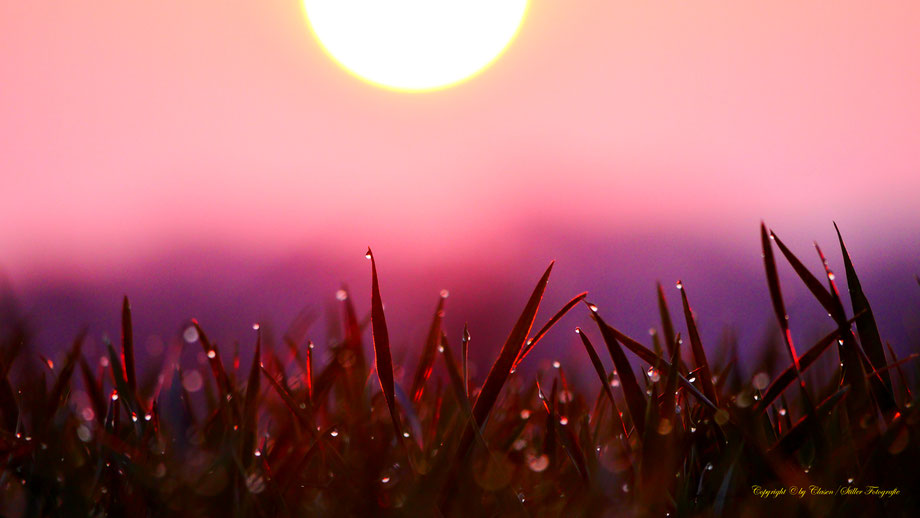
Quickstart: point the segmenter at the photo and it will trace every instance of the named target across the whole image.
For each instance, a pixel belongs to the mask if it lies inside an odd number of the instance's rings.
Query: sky
[[[382,90],[340,70],[311,36],[298,0],[181,0],[98,2],[0,2],[0,267],[29,307],[48,299],[48,293],[115,293],[129,285],[153,306],[165,305],[167,291],[216,275],[234,287],[253,272],[275,271],[295,258],[322,264],[324,287],[342,279],[365,283],[364,250],[369,243],[395,279],[411,284],[420,271],[431,285],[506,279],[522,299],[548,260],[568,257],[566,290],[578,280],[606,290],[624,278],[650,287],[656,278],[697,277],[731,293],[731,282],[716,271],[752,276],[759,259],[756,228],[763,219],[809,258],[812,239],[834,246],[833,220],[840,224],[855,255],[882,281],[904,284],[868,287],[903,302],[916,269],[920,238],[920,94],[920,3],[913,1],[708,1],[534,0],[517,38],[503,56],[481,75],[453,88],[415,95]],[[913,337],[912,323],[893,332]],[[610,273],[607,264],[636,270]],[[743,304],[727,318],[744,318]],[[187,280],[165,265],[182,266]]]

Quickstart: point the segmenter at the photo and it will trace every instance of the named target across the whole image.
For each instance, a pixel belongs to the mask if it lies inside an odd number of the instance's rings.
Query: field
[[[185,347],[201,348],[207,368],[180,362],[181,350],[171,350],[161,368],[136,366],[129,299],[122,308],[122,335],[102,359],[84,354],[85,335],[76,336],[65,361],[56,364],[30,349],[28,324],[12,316],[3,322],[0,351],[0,513],[4,516],[360,516],[672,516],[920,516],[920,416],[917,411],[917,353],[899,357],[881,335],[841,237],[840,242],[848,293],[839,293],[834,274],[818,248],[823,274],[819,277],[773,233],[761,227],[765,279],[782,339],[781,354],[742,377],[735,354],[714,355],[697,333],[689,286],[677,285],[680,302],[670,304],[659,285],[660,326],[645,344],[620,332],[583,293],[536,320],[553,264],[536,284],[499,351],[476,351],[496,358],[485,376],[470,376],[469,351],[479,345],[469,335],[447,337],[440,326],[447,297],[443,292],[416,364],[394,369],[375,257],[369,249],[372,295],[367,319],[347,296],[341,298],[340,330],[313,345],[307,328],[293,327],[277,341],[257,329],[254,359],[241,362],[237,348],[209,341],[207,323],[191,321],[183,334]],[[564,316],[573,311],[588,312],[597,326],[577,330],[593,379],[574,383],[559,363],[540,370],[527,367],[528,354],[552,333],[571,333]],[[777,269],[791,268],[837,328],[814,343],[793,343]],[[817,368],[832,357],[834,369]]]

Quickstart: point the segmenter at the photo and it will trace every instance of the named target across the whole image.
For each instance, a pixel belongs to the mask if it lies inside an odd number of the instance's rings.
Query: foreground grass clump
[[[848,312],[820,250],[825,275],[817,279],[777,237],[761,228],[766,279],[787,357],[777,369],[765,364],[751,380],[742,379],[733,357],[708,360],[685,289],[679,282],[685,336],[678,333],[660,286],[661,328],[649,347],[618,331],[581,293],[539,328],[533,327],[552,267],[541,277],[486,377],[472,380],[468,366],[470,333],[453,342],[441,331],[445,295],[440,298],[413,375],[395,379],[376,267],[371,250],[372,294],[369,322],[360,319],[350,299],[343,300],[342,331],[322,353],[306,340],[306,329],[294,329],[275,345],[258,330],[252,368],[241,373],[239,355],[218,347],[195,321],[185,332],[186,341],[200,343],[210,371],[204,378],[193,366],[181,365],[177,349],[151,379],[141,379],[135,365],[130,306],[124,300],[121,344],[108,344],[104,362],[86,360],[79,335],[62,365],[30,357],[27,328],[16,320],[5,324],[0,351],[0,513],[10,516],[739,516],[920,516],[920,425],[910,377],[917,354],[899,360],[879,335],[872,312],[841,240],[850,301]],[[577,329],[597,391],[579,392],[559,365],[530,379],[516,369],[567,312],[585,308],[597,329]],[[793,344],[777,273],[777,249],[836,324],[836,330],[812,344]],[[809,369],[830,356],[837,367],[821,376]],[[362,341],[367,334],[373,338],[374,362],[367,361]],[[605,365],[603,349],[609,354],[613,369]]]

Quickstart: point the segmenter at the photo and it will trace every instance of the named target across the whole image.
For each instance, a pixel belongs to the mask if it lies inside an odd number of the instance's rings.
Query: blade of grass
[[[660,282],[656,282],[657,290],[658,306],[663,329],[665,342],[669,355],[673,355],[673,349],[675,342],[675,333],[672,321],[666,300],[663,288]]]
[[[371,261],[372,271],[372,297],[371,304],[372,308],[371,319],[375,357],[375,366],[380,384],[392,421],[397,439],[402,435],[401,427],[396,407],[393,371],[388,332],[380,293],[375,259],[369,247],[366,256]]]
[[[596,373],[600,381],[602,388],[610,401],[613,409],[614,422],[618,433],[622,432],[624,437],[628,436],[628,432],[622,419],[606,376],[604,367],[595,349],[586,335],[580,328],[576,328],[576,333],[579,335]]]
[[[428,333],[425,345],[413,378],[411,389],[412,401],[417,404],[420,401],[424,391],[425,384],[431,374],[441,333],[441,322],[443,315],[446,297],[440,296],[436,308]]]
[[[707,360],[698,331],[688,300],[686,289],[681,281],[678,281],[678,285],[681,295],[685,318],[688,329],[688,333],[691,344],[691,350],[697,366],[700,370],[699,378],[703,388],[703,394],[717,406],[719,402],[712,378],[712,373]]]
[[[572,299],[557,312],[532,338],[527,340],[523,349],[521,350],[512,366],[512,370],[516,370],[517,367],[549,330],[570,310],[587,296],[587,292],[583,292]]]
[[[646,401],[644,393],[639,386],[632,368],[627,359],[618,340],[598,313],[592,310],[591,314],[601,330],[602,335],[620,379],[624,395],[634,426],[640,434],[644,434],[644,421],[646,410]]]
[[[127,296],[124,295],[122,311],[122,352],[127,383],[129,389],[136,394],[137,388],[133,334],[133,330],[130,304]]]
[[[837,234],[844,263],[848,290],[850,296],[853,313],[862,315],[855,322],[861,345],[875,368],[882,373],[882,379],[889,392],[891,392],[891,382],[889,374],[883,370],[886,364],[884,351],[877,324],[870,305],[861,285],[837,224],[833,223]]]

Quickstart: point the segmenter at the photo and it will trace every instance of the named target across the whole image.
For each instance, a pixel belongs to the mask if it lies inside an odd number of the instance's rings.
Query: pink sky
[[[328,60],[309,34],[297,0],[232,1],[200,0],[92,2],[2,1],[0,12],[0,264],[16,278],[72,272],[88,273],[196,243],[272,253],[299,248],[318,248],[328,255],[361,253],[368,242],[398,262],[409,263],[457,254],[475,260],[485,250],[506,255],[526,245],[524,234],[548,226],[600,235],[689,233],[732,241],[752,234],[761,218],[806,238],[828,239],[831,219],[842,222],[852,240],[867,244],[916,238],[920,222],[920,36],[920,2],[911,1],[535,1],[519,37],[505,55],[483,75],[456,88],[429,94],[396,94],[359,82]]]

